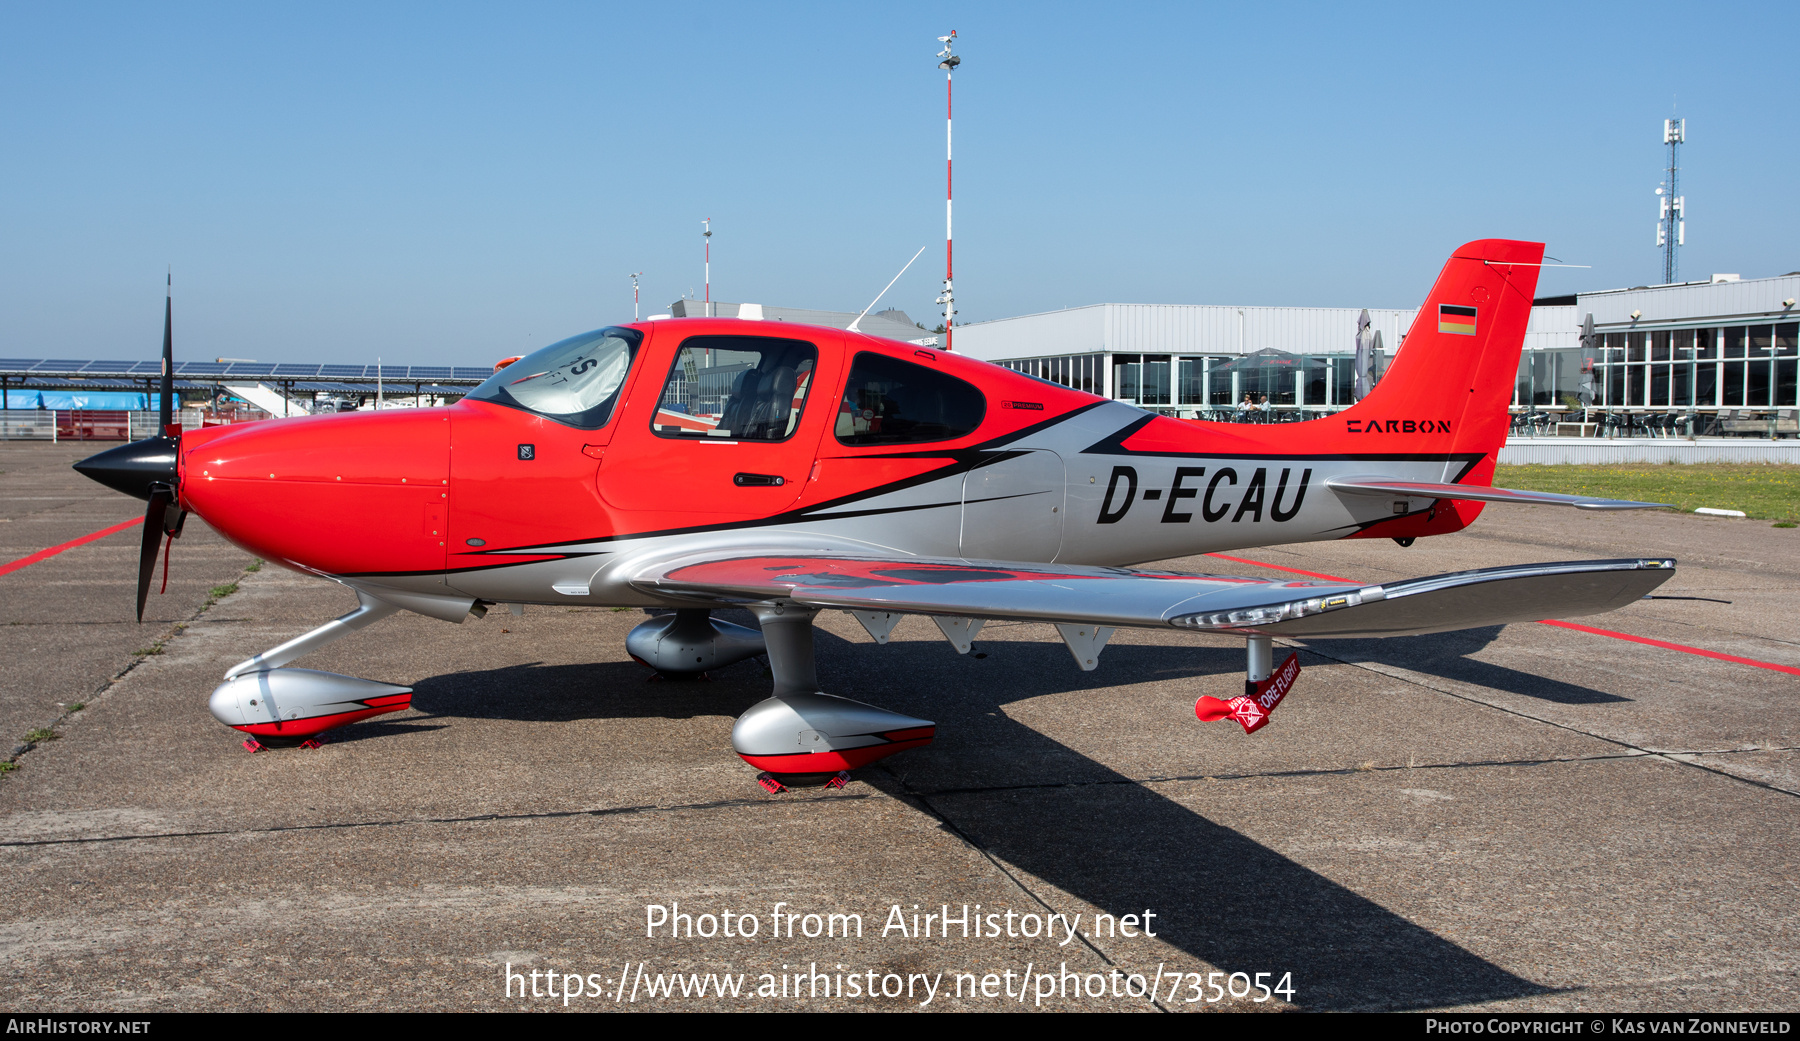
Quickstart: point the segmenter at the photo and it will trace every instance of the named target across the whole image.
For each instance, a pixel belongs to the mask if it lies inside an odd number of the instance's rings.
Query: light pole
[[[944,46],[937,56],[941,59],[937,67],[946,71],[946,271],[942,292],[936,302],[943,306],[945,335],[944,346],[945,351],[953,350],[952,333],[955,314],[953,283],[953,238],[952,215],[953,186],[952,171],[952,98],[953,71],[962,61],[953,52],[956,34],[954,29],[948,36],[938,38]]]
[[[634,322],[639,321],[639,279],[642,273],[642,271],[630,274],[633,286]]]
[[[713,311],[710,301],[710,239],[713,233],[710,228],[711,218],[704,218],[703,223],[704,228],[703,235],[705,246],[704,280],[705,288],[705,312],[707,317],[713,317]]]

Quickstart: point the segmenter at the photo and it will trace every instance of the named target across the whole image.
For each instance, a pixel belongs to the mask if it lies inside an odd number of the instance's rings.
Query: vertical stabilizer
[[[1490,482],[1494,455],[1504,443],[1508,427],[1508,409],[1543,256],[1543,244],[1503,240],[1479,240],[1459,248],[1444,267],[1380,383],[1364,400],[1332,418],[1358,448],[1438,452],[1449,455],[1485,457],[1463,480],[1483,484]]]

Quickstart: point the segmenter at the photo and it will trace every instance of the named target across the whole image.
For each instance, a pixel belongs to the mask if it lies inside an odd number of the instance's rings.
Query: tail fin
[[[1362,450],[1402,448],[1392,438],[1405,441],[1402,450],[1478,458],[1483,473],[1446,473],[1445,479],[1489,483],[1494,456],[1503,444],[1508,426],[1508,409],[1541,264],[1543,244],[1504,240],[1479,240],[1459,248],[1447,262],[1385,375],[1367,398],[1329,419]]]
[[[1189,452],[1201,444],[1208,453],[1331,455],[1368,458],[1378,478],[1381,458],[1444,461],[1439,483],[1489,486],[1508,427],[1508,409],[1543,256],[1542,243],[1481,239],[1458,248],[1445,265],[1386,374],[1370,394],[1346,410],[1312,422],[1241,425],[1167,419],[1146,422],[1119,443],[1130,452]],[[1481,501],[1441,500],[1427,512],[1404,514],[1359,529],[1349,538],[1412,538],[1461,530],[1483,509]]]
[[[1266,425],[1202,424],[1207,450],[1443,458],[1442,482],[1491,485],[1494,462],[1508,429],[1508,409],[1543,255],[1542,243],[1481,239],[1459,248],[1445,265],[1388,370],[1372,392],[1350,408],[1314,422]],[[1151,422],[1123,442],[1132,451],[1190,450],[1195,442],[1193,422]],[[1417,527],[1413,518],[1403,518],[1378,528],[1382,537],[1427,534],[1459,528],[1479,513],[1480,503],[1469,503],[1448,515],[1434,510],[1440,521],[1428,530],[1389,530],[1397,525]]]

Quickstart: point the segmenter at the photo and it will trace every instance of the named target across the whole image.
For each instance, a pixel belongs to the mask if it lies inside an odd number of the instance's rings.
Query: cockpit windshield
[[[565,339],[524,357],[501,370],[470,392],[466,397],[529,411],[580,429],[598,429],[606,424],[616,407],[621,388],[643,336],[632,329],[610,327]]]

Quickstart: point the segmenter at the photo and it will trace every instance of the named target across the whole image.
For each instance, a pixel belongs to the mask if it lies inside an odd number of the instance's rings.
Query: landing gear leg
[[[247,673],[272,670],[377,621],[396,613],[398,607],[358,591],[359,607],[354,610],[303,635],[295,638],[233,666],[224,676],[228,680]]]
[[[843,786],[851,770],[905,749],[930,743],[936,724],[820,692],[814,657],[813,622],[819,610],[787,602],[752,605],[761,628],[773,677],[773,694],[741,715],[733,728],[732,747],[747,763],[763,771],[757,781],[772,794],[792,787]]]
[[[773,697],[794,694],[811,694],[819,691],[814,655],[813,624],[819,610],[790,603],[756,604],[749,609],[757,619],[761,628],[774,681]]]
[[[1254,696],[1256,685],[1269,678],[1273,670],[1273,653],[1272,636],[1257,634],[1247,637],[1246,696]]]

